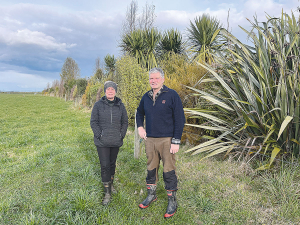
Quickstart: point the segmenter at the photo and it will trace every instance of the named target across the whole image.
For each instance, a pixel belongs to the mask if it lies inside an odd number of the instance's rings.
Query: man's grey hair
[[[164,73],[162,69],[160,68],[155,67],[153,68],[149,71],[149,76],[154,73],[160,73],[160,75],[163,79],[164,77]]]

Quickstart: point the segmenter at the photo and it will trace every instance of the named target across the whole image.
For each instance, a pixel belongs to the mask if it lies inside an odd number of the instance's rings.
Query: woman
[[[94,134],[94,142],[97,148],[99,158],[101,167],[101,176],[104,187],[105,192],[105,196],[103,200],[103,205],[107,205],[110,201],[111,196],[111,192],[115,192],[115,191],[112,185],[114,177],[117,157],[119,151],[119,147],[123,146],[123,140],[125,136],[127,130],[128,124],[128,118],[127,113],[125,107],[120,98],[116,97],[117,87],[116,83],[111,81],[107,81],[104,85],[104,91],[105,95],[97,102],[95,104],[92,111],[91,116],[90,124]]]

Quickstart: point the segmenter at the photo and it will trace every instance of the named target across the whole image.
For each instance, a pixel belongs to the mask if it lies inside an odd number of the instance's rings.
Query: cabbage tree
[[[223,45],[222,37],[219,32],[222,26],[220,22],[217,18],[209,16],[208,14],[202,14],[204,15],[194,18],[194,22],[190,21],[190,27],[186,30],[188,30],[188,41],[189,51],[194,59],[197,61],[204,62],[211,64],[214,60],[213,56],[216,51],[220,49]]]

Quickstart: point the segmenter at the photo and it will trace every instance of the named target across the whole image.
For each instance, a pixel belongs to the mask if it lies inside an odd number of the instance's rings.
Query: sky
[[[67,57],[74,59],[80,68],[81,77],[91,77],[98,57],[104,66],[104,57],[108,54],[113,55],[117,58],[121,57],[122,53],[119,47],[121,32],[127,9],[132,0],[29,0],[25,1],[15,0],[0,0],[0,91],[33,92],[42,91],[55,80],[60,80],[61,69]],[[267,15],[280,17],[282,10],[290,15],[293,10],[295,16],[299,15],[297,8],[300,4],[299,0],[187,0],[156,0],[150,1],[138,0],[138,13],[141,13],[146,4],[155,6],[155,26],[161,31],[171,28],[175,28],[181,32],[184,38],[187,36],[187,29],[195,18],[205,13],[215,17],[238,38],[246,44],[246,35],[239,26],[249,29],[252,27],[247,19],[253,20],[253,16],[257,16],[258,21],[265,22]]]

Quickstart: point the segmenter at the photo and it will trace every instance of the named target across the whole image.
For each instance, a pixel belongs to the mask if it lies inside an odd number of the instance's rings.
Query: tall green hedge
[[[138,106],[141,99],[145,92],[150,89],[148,78],[148,74],[146,70],[139,65],[137,59],[130,56],[124,56],[116,62],[116,69],[118,88],[118,94],[121,98],[127,110],[130,125],[134,125],[135,111]]]

